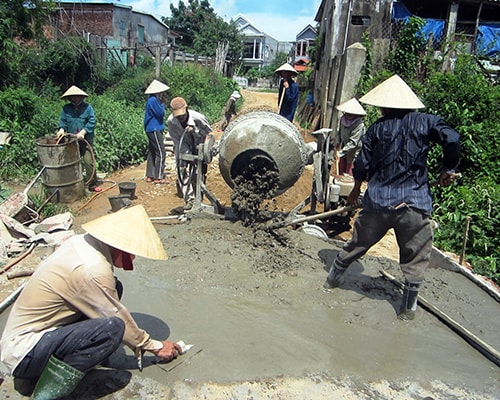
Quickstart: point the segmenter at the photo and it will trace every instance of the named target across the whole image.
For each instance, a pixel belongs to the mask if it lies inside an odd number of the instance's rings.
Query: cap
[[[277,73],[284,71],[293,72],[291,73],[297,74],[297,72],[289,63],[285,63],[275,70],[276,74]]]
[[[356,99],[357,98],[353,98],[337,106],[337,110],[346,113],[356,115],[366,115],[366,112],[361,105]]]
[[[152,259],[166,260],[167,256],[159,236],[142,205],[138,205],[128,208],[124,208],[114,213],[103,216],[82,225],[82,228],[89,234],[104,243],[108,245],[131,254]]]
[[[169,90],[169,86],[155,79],[150,84],[147,88],[145,92],[145,94],[155,94],[164,92],[168,90]]]
[[[186,113],[187,105],[186,101],[181,97],[176,97],[172,99],[170,103],[170,107],[172,111],[173,116],[176,117],[182,115]]]
[[[65,98],[71,96],[81,96],[88,97],[88,94],[79,88],[77,86],[73,85],[61,96],[61,98]]]
[[[237,99],[241,98],[241,94],[236,90],[231,94],[231,97],[233,97]]]
[[[425,106],[407,84],[397,75],[393,75],[368,92],[368,93],[361,97],[359,101],[366,104],[383,108],[404,109],[414,109],[425,108]]]

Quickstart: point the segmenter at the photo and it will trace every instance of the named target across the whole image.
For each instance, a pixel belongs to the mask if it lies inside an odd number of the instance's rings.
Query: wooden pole
[[[422,308],[432,313],[442,321],[449,327],[480,352],[487,358],[498,366],[500,366],[500,353],[495,349],[461,325],[435,306],[429,302],[420,295],[418,295],[418,302]],[[392,282],[393,284],[402,289],[404,285],[393,276],[384,270],[379,270],[380,274],[385,278]]]
[[[462,266],[465,258],[465,254],[466,246],[468,238],[468,234],[471,218],[472,217],[468,216],[466,218],[466,224],[464,230],[464,236],[463,241],[461,254],[459,260],[459,264]]]

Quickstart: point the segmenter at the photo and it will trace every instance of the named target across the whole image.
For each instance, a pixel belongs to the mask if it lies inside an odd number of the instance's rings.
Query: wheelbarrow
[[[17,192],[12,194],[0,204],[0,214],[4,214],[15,219],[23,224],[27,224],[39,220],[39,213],[30,207],[30,201],[28,195],[29,192],[44,171],[45,167],[43,167],[34,178],[33,178],[22,192]]]

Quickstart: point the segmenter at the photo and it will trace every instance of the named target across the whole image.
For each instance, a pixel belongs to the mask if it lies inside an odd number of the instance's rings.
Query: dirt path
[[[175,219],[155,223],[170,258],[165,263],[137,258],[134,272],[116,271],[125,288],[123,300],[141,326],[158,339],[184,340],[195,347],[170,364],[157,364],[153,357],[146,357],[144,371],[140,373],[130,352],[123,348],[113,356],[108,365],[88,373],[71,398],[79,399],[169,399],[173,400],[276,399],[284,400],[307,399],[500,399],[500,369],[431,314],[419,308],[416,320],[409,323],[398,321],[395,316],[401,297],[400,291],[380,276],[379,269],[386,269],[401,280],[401,274],[395,260],[397,250],[390,236],[372,253],[351,266],[340,288],[328,292],[321,288],[329,265],[342,244],[338,237],[324,240],[289,229],[281,229],[271,234],[242,227],[240,223],[223,220],[201,213],[184,224]],[[422,293],[426,298],[494,347],[500,350],[500,305],[461,274],[440,268],[430,268]],[[153,218],[170,215],[183,203],[176,195],[175,185],[152,185],[144,181],[144,165],[122,171],[108,178],[109,182],[135,181],[137,186],[135,203],[143,204]],[[108,195],[118,194],[118,187],[112,188],[83,206],[84,202],[72,205],[75,216],[74,230],[79,231],[83,222],[109,212]],[[298,182],[276,200],[276,209],[289,210],[310,194],[312,173],[307,167]],[[228,207],[230,191],[222,179],[215,161],[209,168],[207,186]],[[244,90],[245,106],[242,112],[275,107],[276,94],[255,94]],[[13,386],[13,380],[2,372],[0,398],[19,399],[24,397]],[[40,247],[29,260],[33,265],[52,250]],[[8,311],[0,314],[0,327],[4,324]],[[3,289],[10,283],[1,275]],[[173,171],[169,175],[172,182],[175,177]]]

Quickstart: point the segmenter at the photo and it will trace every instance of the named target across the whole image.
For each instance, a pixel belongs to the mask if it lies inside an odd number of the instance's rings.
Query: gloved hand
[[[84,129],[80,130],[76,135],[77,139],[80,140],[84,139],[86,132]]]
[[[63,128],[61,128],[57,131],[57,135],[56,133],[58,139],[65,135],[65,132]]]

